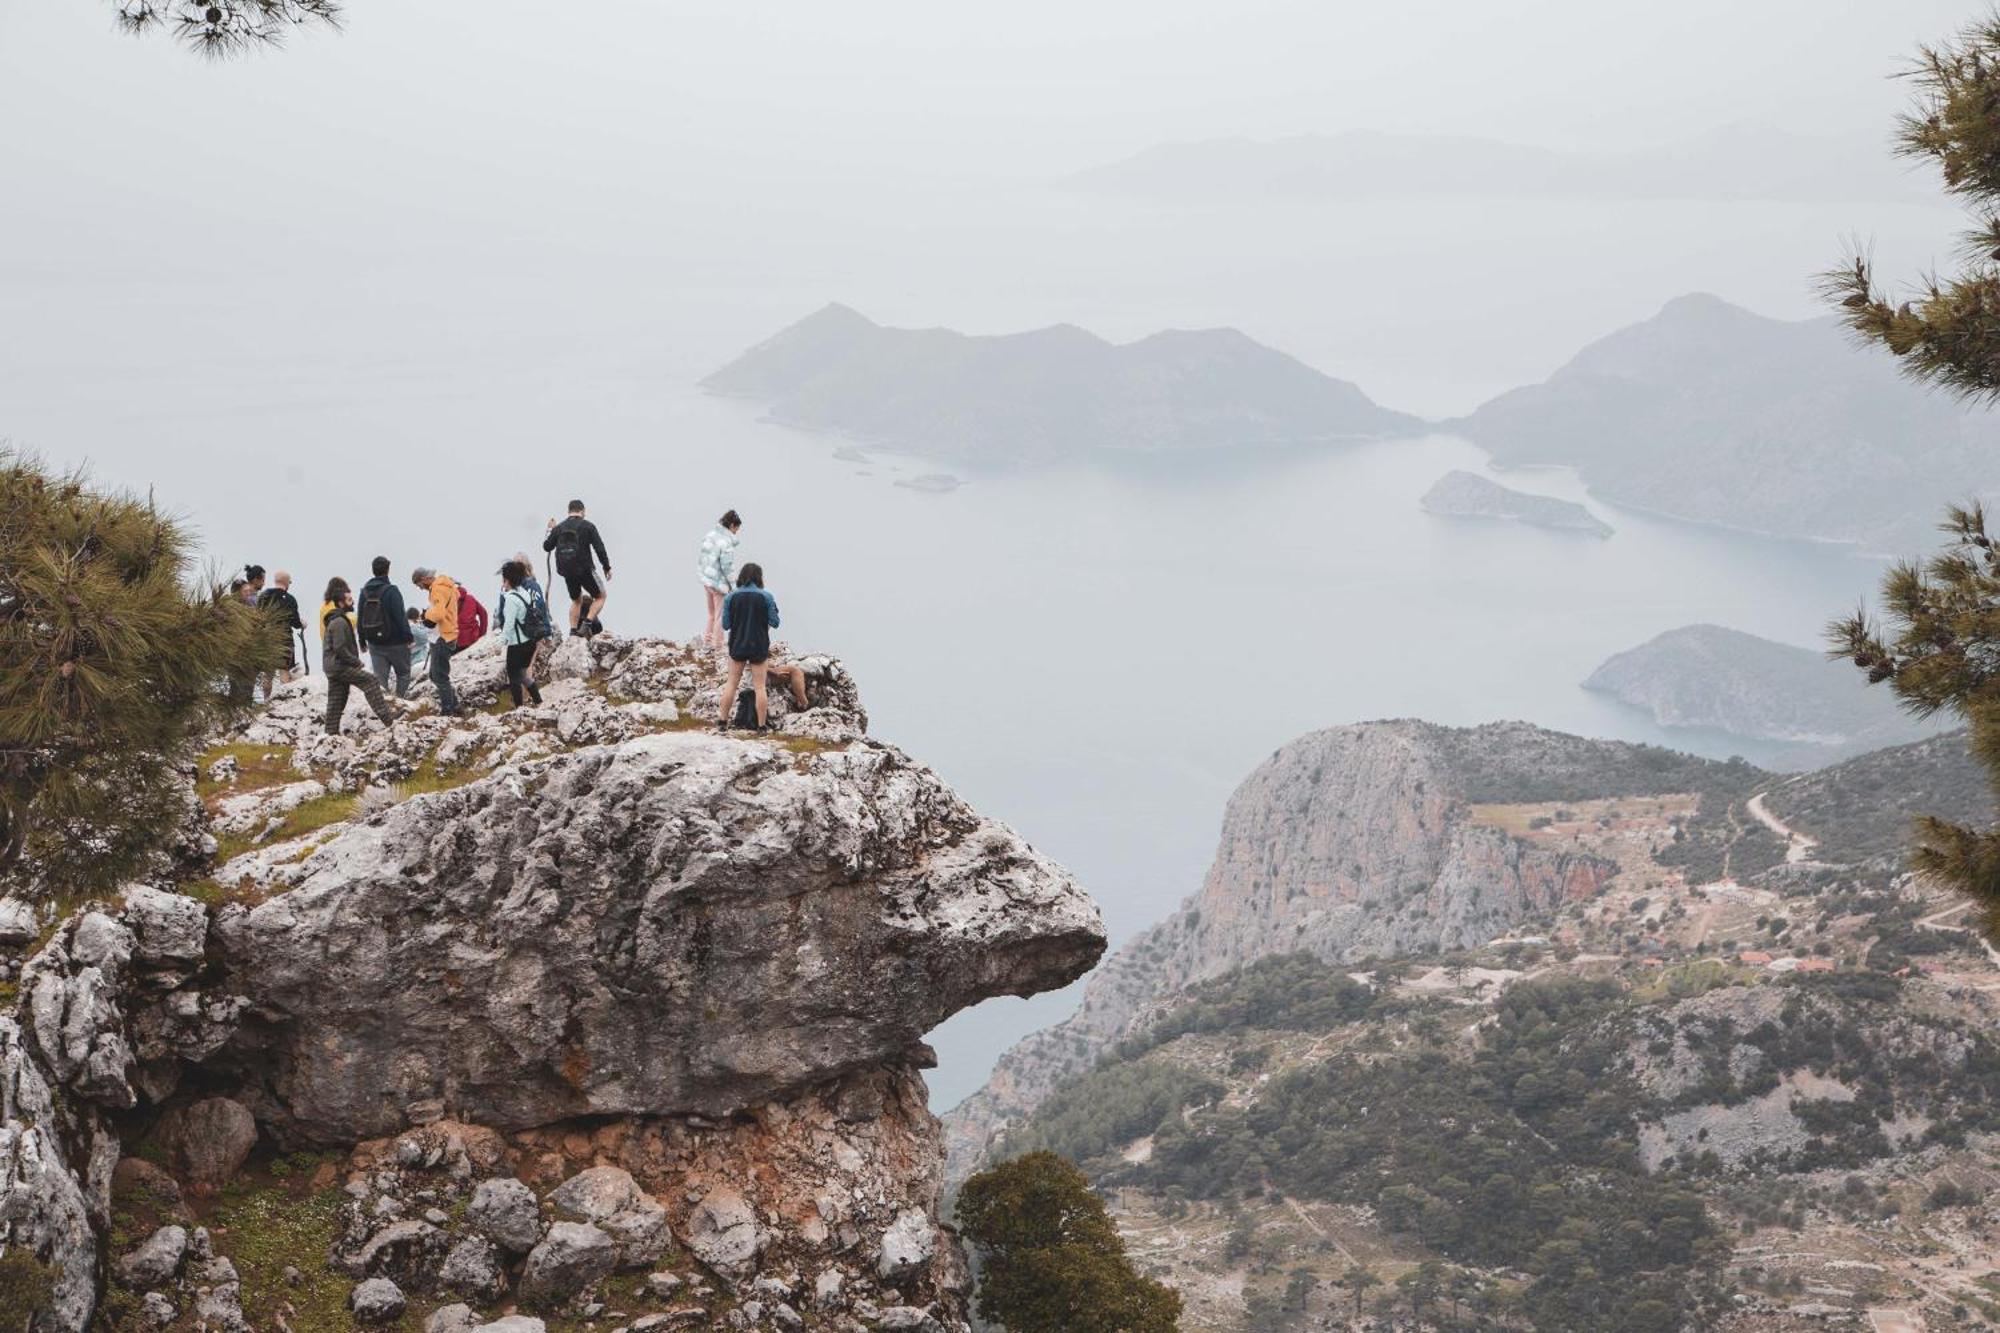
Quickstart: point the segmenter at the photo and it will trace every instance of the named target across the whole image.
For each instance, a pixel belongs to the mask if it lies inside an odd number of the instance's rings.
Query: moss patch
[[[301,803],[285,814],[280,825],[269,837],[259,840],[247,835],[232,835],[219,840],[216,861],[222,864],[258,846],[290,841],[352,818],[359,802],[358,793],[330,792]]]
[[[328,1267],[327,1258],[337,1235],[337,1214],[343,1195],[337,1187],[311,1188],[312,1173],[289,1161],[283,1175],[275,1174],[269,1162],[223,1191],[207,1221],[218,1251],[230,1259],[241,1275],[244,1312],[253,1328],[275,1328],[286,1305],[292,1308],[286,1320],[295,1333],[347,1333],[354,1325],[346,1304],[354,1281]],[[296,1286],[285,1279],[288,1265],[303,1274]],[[389,1328],[417,1328],[413,1317],[407,1316]]]
[[[24,1246],[13,1246],[0,1260],[0,1311],[6,1311],[13,1315],[25,1314],[32,1315],[47,1308],[53,1296],[55,1284],[55,1270]]]
[[[196,760],[198,771],[196,790],[202,801],[212,807],[221,798],[276,786],[299,780],[301,776],[293,766],[294,751],[292,747],[233,743],[215,747],[201,754]],[[229,783],[215,783],[208,776],[213,765],[226,757],[236,759],[237,777]]]

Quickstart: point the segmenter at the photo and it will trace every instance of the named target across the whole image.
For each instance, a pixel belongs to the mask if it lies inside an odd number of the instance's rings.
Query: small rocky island
[[[1579,503],[1514,490],[1484,477],[1456,469],[1443,476],[1420,500],[1425,511],[1433,515],[1507,520],[1554,530],[1583,533],[1608,539],[1615,530]]]

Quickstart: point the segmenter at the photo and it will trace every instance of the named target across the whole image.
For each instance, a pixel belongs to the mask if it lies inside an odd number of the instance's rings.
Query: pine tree
[[[33,892],[93,890],[136,868],[172,826],[179,785],[174,770],[193,740],[231,707],[227,679],[282,664],[285,648],[268,618],[230,598],[219,583],[190,588],[186,533],[147,499],[92,489],[82,474],[52,475],[35,459],[0,449],[0,663],[0,876],[18,875],[26,862],[37,870]]]
[[[194,50],[210,57],[233,55],[252,48],[278,46],[291,31],[308,26],[339,27],[343,10],[339,0],[115,0],[119,26],[134,33],[166,30]]]
[[[981,1318],[1003,1324],[1012,1333],[1172,1333],[1178,1326],[1182,1298],[1168,1286],[1136,1273],[1104,1205],[1077,1167],[1050,1151],[1036,1151],[981,1172],[965,1182],[955,1212],[962,1233],[979,1254],[982,1268],[978,1302]]]
[[[1908,75],[1918,90],[1917,104],[1899,123],[1898,150],[1905,157],[1937,165],[1946,190],[1964,203],[1976,223],[1965,235],[1962,267],[1954,277],[1925,276],[1912,300],[1896,301],[1879,289],[1871,262],[1864,254],[1823,278],[1826,294],[1842,308],[1847,323],[1866,340],[1885,346],[1900,359],[1911,377],[1984,402],[2000,399],[2000,14],[1970,26],[1950,42],[1923,49]]]
[[[1964,201],[1978,223],[1966,236],[1963,266],[1954,278],[1927,277],[1916,300],[1895,303],[1880,293],[1865,256],[1824,278],[1826,289],[1855,333],[1898,356],[1907,375],[1973,401],[2000,401],[2000,14],[1966,28],[1954,41],[1922,50],[1910,75],[1919,90],[1917,107],[1901,120],[1898,139],[1902,155],[1937,164],[1947,191]],[[1877,629],[1862,611],[1829,627],[1833,654],[1854,662],[1874,684],[1886,683],[1916,715],[1954,714],[1969,727],[1974,754],[1988,773],[2000,802],[2000,563],[1979,505],[1947,511],[1947,548],[1924,564],[1901,562],[1885,576],[1882,593],[1888,629]],[[1914,868],[1973,897],[1985,910],[1987,935],[2000,940],[2000,832],[1973,829],[1928,815],[1917,820]]]

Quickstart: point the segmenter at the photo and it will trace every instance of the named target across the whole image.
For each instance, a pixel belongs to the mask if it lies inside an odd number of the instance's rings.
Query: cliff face
[[[1172,916],[1119,949],[1093,976],[1076,1016],[1010,1049],[987,1087],[946,1116],[954,1177],[973,1169],[995,1129],[1033,1108],[1055,1083],[1127,1034],[1155,1002],[1197,982],[1274,954],[1307,952],[1332,962],[1481,944],[1515,925],[1600,891],[1617,867],[1604,859],[1532,846],[1474,820],[1469,796],[1493,801],[1511,755],[1535,770],[1522,781],[1543,782],[1564,764],[1630,749],[1509,724],[1458,732],[1424,723],[1398,721],[1335,728],[1306,736],[1280,749],[1236,790],[1226,809],[1216,859],[1201,888]]]
[[[194,1191],[229,1180],[255,1142],[345,1157],[349,1178],[334,1261],[357,1304],[378,1277],[414,1308],[456,1295],[492,1314],[517,1302],[570,1311],[610,1294],[618,1272],[655,1268],[654,1306],[680,1299],[679,1326],[794,1326],[802,1308],[899,1327],[958,1327],[963,1315],[964,1261],[938,1219],[943,1155],[919,1075],[927,1029],[978,999],[1058,987],[1091,966],[1104,945],[1096,908],[1055,864],[957,799],[933,773],[868,736],[851,678],[832,659],[806,659],[814,709],[783,717],[776,736],[715,735],[716,678],[709,660],[668,643],[571,640],[557,653],[544,707],[494,716],[498,645],[477,647],[455,666],[467,717],[413,716],[389,732],[350,716],[347,736],[317,734],[318,684],[293,685],[200,774],[217,868],[203,883],[144,887],[72,915],[21,969],[19,1019],[0,1019],[0,1240],[33,1254],[60,1287],[36,1328],[81,1329],[95,1302],[122,1143],[155,1143]],[[255,1323],[264,1294],[182,1255],[122,1287],[172,1305],[224,1301],[210,1327]],[[510,1240],[475,1222],[490,1183],[522,1205]]]

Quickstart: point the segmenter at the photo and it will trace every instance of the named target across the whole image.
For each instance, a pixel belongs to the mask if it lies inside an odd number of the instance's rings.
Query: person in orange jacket
[[[450,661],[458,646],[458,587],[454,580],[428,567],[418,567],[412,574],[412,583],[429,594],[429,608],[422,620],[436,631],[428,652],[428,676],[437,693],[440,712],[446,716],[457,716],[460,704],[450,679]]]

